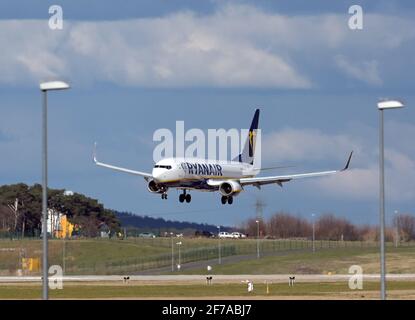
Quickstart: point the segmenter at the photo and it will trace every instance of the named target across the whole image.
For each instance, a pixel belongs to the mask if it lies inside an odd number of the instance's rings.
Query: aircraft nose
[[[162,173],[160,169],[153,169],[152,174],[154,179],[156,180],[160,180],[162,177]]]

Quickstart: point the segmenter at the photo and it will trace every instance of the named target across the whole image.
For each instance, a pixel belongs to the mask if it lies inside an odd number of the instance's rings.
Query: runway
[[[135,275],[131,276],[125,275],[92,275],[66,276],[62,277],[64,282],[101,282],[110,283],[125,282],[125,277],[129,277],[128,281],[141,282],[146,284],[187,283],[196,283],[205,282],[208,275]],[[215,283],[233,283],[245,281],[279,283],[288,282],[289,278],[295,276],[295,282],[327,282],[348,281],[354,275],[348,274],[322,275],[321,274],[299,275],[288,274],[276,275],[217,275],[211,274]],[[0,276],[0,283],[41,283],[41,277],[39,276]],[[415,274],[387,274],[386,279],[392,281],[415,281]],[[363,274],[363,280],[368,281],[380,281],[380,274]]]

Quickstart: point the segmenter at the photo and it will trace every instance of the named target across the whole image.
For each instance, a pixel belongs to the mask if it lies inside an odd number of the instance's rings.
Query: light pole
[[[399,225],[398,221],[399,221],[398,211],[396,210],[394,211],[395,215],[395,219],[396,227],[395,233],[396,231],[395,240],[395,245],[396,249],[398,247],[399,239]]]
[[[218,263],[221,264],[221,243],[220,230],[220,226],[217,226],[218,230]]]
[[[312,214],[312,250],[314,254],[315,251],[315,214]]]
[[[56,90],[62,90],[70,88],[67,83],[60,81],[53,81],[51,82],[45,82],[40,84],[40,90],[42,91],[43,101],[43,120],[42,128],[43,126],[42,139],[42,215],[43,219],[42,223],[43,235],[43,260],[42,267],[43,271],[42,292],[42,298],[47,301],[48,297],[48,247],[47,224],[48,215],[47,212],[47,91]]]
[[[256,222],[257,226],[257,257],[258,259],[260,258],[260,254],[259,239],[259,220],[254,221]]]
[[[182,244],[182,242],[179,242],[175,244],[178,245],[178,268],[180,272],[181,266],[181,252],[180,248]]]
[[[385,252],[385,218],[384,179],[384,117],[383,113],[385,109],[395,109],[404,107],[403,103],[399,101],[395,100],[386,100],[378,102],[377,107],[380,112],[379,123],[379,167],[380,175],[379,173],[380,183],[380,247],[381,291],[381,300],[386,300],[386,275]]]
[[[171,271],[174,272],[174,251],[173,236],[173,232],[170,232],[171,242]]]

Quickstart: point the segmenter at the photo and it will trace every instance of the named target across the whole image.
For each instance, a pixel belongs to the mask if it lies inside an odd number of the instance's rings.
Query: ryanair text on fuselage
[[[223,176],[222,171],[222,166],[217,164],[205,164],[195,163],[183,162],[185,163],[181,163],[181,168],[188,174],[202,175]]]

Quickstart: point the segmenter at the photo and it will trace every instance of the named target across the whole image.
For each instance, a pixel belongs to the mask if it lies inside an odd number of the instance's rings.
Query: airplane
[[[282,187],[283,183],[293,180],[311,177],[325,176],[340,173],[346,171],[349,167],[353,152],[351,152],[343,169],[327,171],[271,176],[257,177],[262,168],[255,167],[255,155],[256,135],[258,128],[260,110],[256,109],[254,115],[242,153],[231,161],[220,161],[196,158],[165,158],[155,163],[151,173],[133,170],[104,163],[97,160],[96,151],[96,142],[95,145],[93,159],[94,163],[99,166],[122,172],[143,177],[148,184],[148,191],[152,193],[161,194],[161,199],[167,199],[167,193],[170,188],[183,190],[179,197],[179,202],[191,203],[191,194],[187,192],[193,190],[198,191],[219,192],[221,196],[221,204],[233,204],[233,197],[238,195],[243,191],[245,186],[253,186],[261,189],[261,185],[276,184]]]

